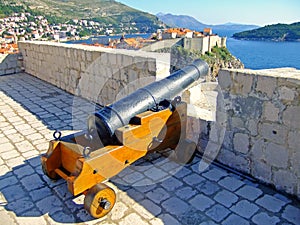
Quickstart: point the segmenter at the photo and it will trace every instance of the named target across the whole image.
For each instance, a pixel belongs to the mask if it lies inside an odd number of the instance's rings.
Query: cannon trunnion
[[[88,130],[61,138],[56,135],[56,139],[51,141],[47,152],[41,158],[43,171],[48,177],[55,180],[62,178],[67,181],[68,189],[74,196],[85,193],[84,207],[93,217],[98,218],[105,216],[114,206],[116,199],[116,194],[112,189],[102,182],[116,175],[131,164],[148,153],[172,148],[171,158],[180,163],[187,163],[192,159],[196,148],[196,144],[186,139],[187,105],[178,97],[171,101],[166,99],[171,99],[208,72],[208,65],[202,61],[197,61],[192,65],[187,67],[161,81],[155,82],[141,89],[92,115],[88,120]],[[129,112],[125,114],[124,107],[130,108]],[[155,89],[161,94],[156,95]]]

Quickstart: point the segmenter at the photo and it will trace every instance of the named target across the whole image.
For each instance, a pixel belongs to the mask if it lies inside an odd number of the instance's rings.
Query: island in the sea
[[[280,41],[300,41],[300,22],[295,22],[297,23],[287,24],[280,24],[268,25],[260,28],[247,31],[240,32],[233,35],[233,38],[244,40],[253,40]]]

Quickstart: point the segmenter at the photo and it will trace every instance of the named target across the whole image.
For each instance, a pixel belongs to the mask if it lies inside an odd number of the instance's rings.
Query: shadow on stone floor
[[[73,202],[73,196],[68,192],[66,184],[64,180],[52,181],[43,174],[40,163],[40,156],[26,160],[23,164],[13,168],[12,171],[8,172],[0,177],[0,207],[3,207],[5,210],[13,212],[18,217],[40,217],[46,214],[54,221],[64,223],[70,223],[94,220],[84,210],[82,204]],[[84,220],[80,219],[80,215],[84,217]],[[78,212],[79,217],[76,216]]]
[[[80,97],[77,97],[62,90],[46,82],[25,73],[13,74],[15,75],[1,76],[0,89],[6,96],[14,101],[35,117],[51,130],[75,130],[86,129],[88,116],[92,113],[100,109],[101,107]]]

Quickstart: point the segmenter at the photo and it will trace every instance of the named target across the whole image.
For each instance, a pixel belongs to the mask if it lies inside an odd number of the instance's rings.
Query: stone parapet
[[[21,58],[20,54],[0,54],[0,76],[3,75],[8,75],[18,73],[22,71],[23,70],[22,57]]]
[[[298,117],[300,113],[300,71],[290,68],[255,71],[251,70],[221,70],[218,77],[218,83],[201,83],[187,91],[183,95],[183,99],[189,103],[189,114],[187,130],[188,137],[198,143],[199,148],[206,159],[216,160],[239,171],[249,174],[262,181],[273,185],[278,189],[294,195],[300,197],[300,121]],[[149,83],[168,75],[170,66],[170,55],[150,52],[108,49],[96,47],[46,42],[20,42],[19,47],[23,57],[25,72],[37,77],[71,93],[102,105],[109,104],[137,89]],[[198,168],[204,170],[207,164],[203,163]]]
[[[169,54],[162,54],[139,51],[110,49],[98,47],[48,42],[19,42],[19,48],[24,60],[25,72],[35,76],[75,95],[80,96],[102,105],[109,104],[113,102],[123,94],[127,94],[142,86],[154,81],[158,77],[162,77],[168,75],[170,66],[170,58]]]
[[[282,68],[256,71],[250,70],[224,70],[219,73],[220,98],[217,107],[217,117],[216,124],[225,130],[224,137],[215,144],[221,147],[217,156],[217,160],[238,170],[251,175],[265,182],[273,185],[278,189],[300,197],[300,122],[299,118],[300,112],[300,71],[292,68]],[[226,120],[219,120],[225,116]]]

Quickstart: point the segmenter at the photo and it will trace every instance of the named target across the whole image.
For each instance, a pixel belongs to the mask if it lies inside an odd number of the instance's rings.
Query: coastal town
[[[124,26],[124,24],[120,24],[123,32],[121,38],[116,39],[110,38],[110,35],[116,34],[116,30],[109,24],[105,27],[98,22],[90,20],[80,20],[74,19],[64,23],[52,24],[43,16],[34,16],[29,13],[15,13],[11,16],[0,19],[0,40],[1,46],[0,53],[14,53],[18,51],[17,42],[20,41],[30,41],[34,40],[45,41],[52,41],[61,42],[84,39],[91,36],[97,36],[102,35],[108,37],[106,38],[98,39],[96,43],[92,43],[91,45],[109,48],[115,48],[137,50],[149,45],[155,42],[172,39],[188,39],[188,41],[184,41],[183,46],[188,49],[193,49],[200,50],[203,54],[206,52],[210,52],[212,47],[217,46],[222,47],[226,47],[226,38],[222,38],[212,33],[212,29],[206,28],[203,32],[195,31],[184,28],[177,28],[159,29],[148,38],[126,38],[126,33],[138,33],[134,23],[130,24],[133,26]]]

